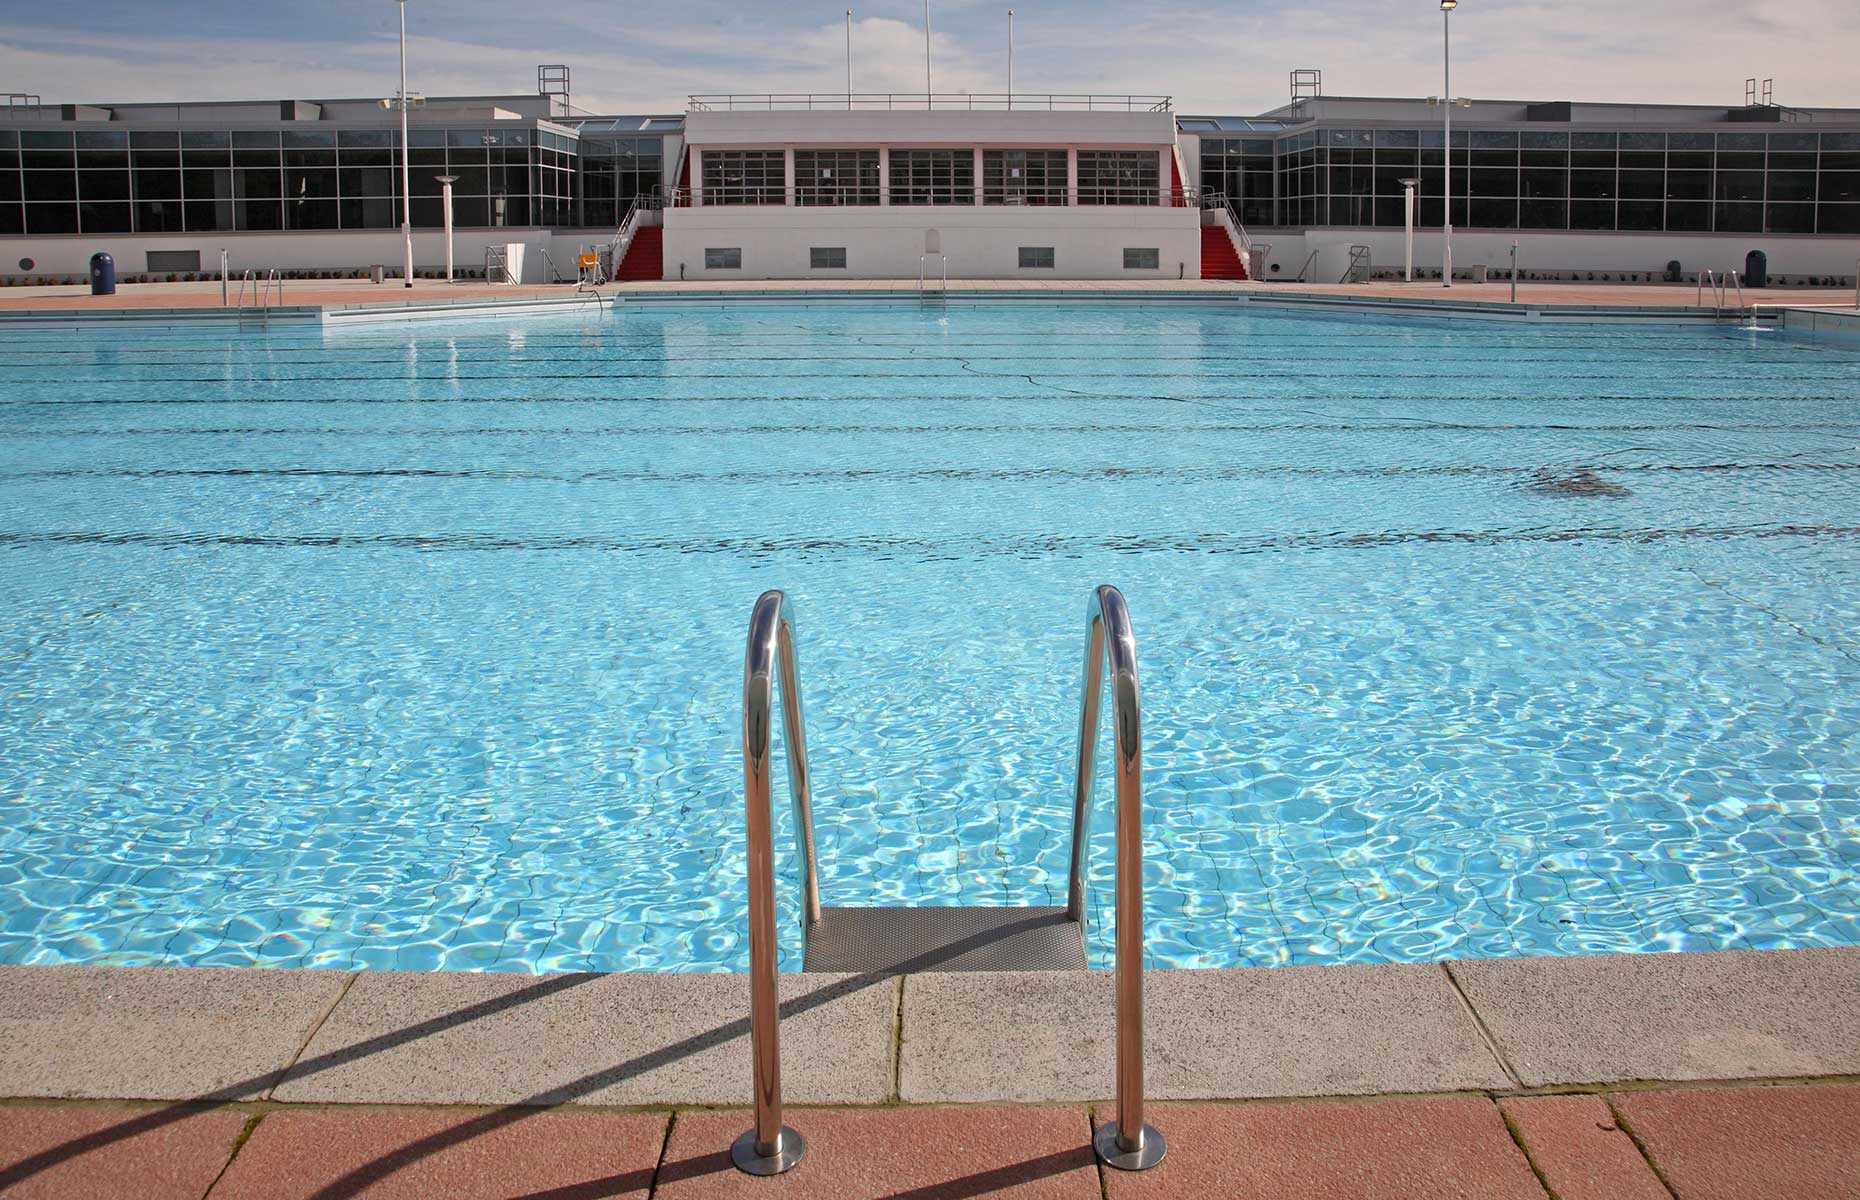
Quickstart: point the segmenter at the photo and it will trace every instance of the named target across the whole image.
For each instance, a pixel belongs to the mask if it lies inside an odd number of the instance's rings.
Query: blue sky
[[[937,91],[1004,91],[1007,7],[1017,10],[1017,91],[1172,92],[1184,111],[1254,112],[1283,102],[1291,67],[1320,67],[1332,94],[1422,95],[1440,92],[1440,17],[1434,0],[1307,0],[1270,2],[1051,0],[932,0]],[[429,94],[528,92],[539,62],[566,62],[574,69],[576,105],[600,111],[678,111],[687,92],[843,90],[845,0],[822,4],[712,0],[556,0],[530,7],[505,0],[409,0],[411,87]],[[1485,97],[1739,103],[1745,76],[1774,76],[1782,103],[1860,106],[1860,2],[1844,0],[1464,0],[1454,17],[1455,93]],[[381,95],[396,86],[396,17],[392,0],[323,0],[319,4],[214,0],[68,0],[56,5],[14,5],[0,20],[0,85],[56,101]],[[922,90],[922,3],[854,1],[854,87],[860,91]]]

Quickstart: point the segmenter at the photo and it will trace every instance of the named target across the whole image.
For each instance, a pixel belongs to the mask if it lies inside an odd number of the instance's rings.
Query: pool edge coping
[[[1746,320],[1786,324],[1786,313],[1811,311],[1812,306],[1769,304],[1719,310],[1686,305],[1608,304],[1496,300],[1414,295],[1368,296],[1290,290],[1274,284],[1271,289],[1187,287],[1118,288],[1081,281],[1075,286],[1038,288],[957,286],[930,294],[907,284],[773,288],[748,284],[722,289],[669,286],[546,296],[483,297],[379,303],[293,305],[261,310],[201,306],[111,309],[57,308],[0,310],[0,328],[144,325],[233,325],[242,329],[315,324],[327,327],[368,323],[526,316],[610,311],[636,305],[678,307],[900,305],[974,307],[996,305],[1205,305],[1353,314],[1555,323],[1637,323],[1723,326]]]
[[[63,965],[0,967],[0,1038],[16,1048],[0,1062],[0,1099],[31,1100],[638,1107],[739,1106],[749,1102],[746,975],[625,973],[565,975]],[[1860,1078],[1860,947],[1461,960],[1440,963],[1161,970],[1146,973],[1151,1099],[1216,1102],[1477,1092],[1522,1095],[1597,1087]],[[894,977],[784,976],[783,1060],[791,1102],[801,1105],[1076,1103],[1108,1098],[1113,1034],[1108,971],[1021,974],[957,973]]]

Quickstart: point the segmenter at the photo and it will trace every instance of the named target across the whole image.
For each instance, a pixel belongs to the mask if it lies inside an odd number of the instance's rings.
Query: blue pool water
[[[1083,613],[1092,584],[1120,584],[1136,622],[1145,692],[1150,950],[1155,965],[1200,966],[1860,943],[1860,352],[1770,332],[1260,316],[1216,307],[744,308],[353,329],[13,331],[0,335],[0,961],[479,969],[743,969],[746,959],[739,707],[745,622],[762,588],[785,587],[798,605],[827,903],[1062,903]],[[1092,857],[1093,961],[1109,962],[1110,825],[1101,819]],[[790,887],[781,899],[788,966],[799,949]]]

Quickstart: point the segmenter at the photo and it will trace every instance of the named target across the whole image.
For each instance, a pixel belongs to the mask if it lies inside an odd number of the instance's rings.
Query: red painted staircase
[[[659,225],[642,225],[637,228],[620,264],[615,269],[615,282],[644,281],[657,281],[664,278],[663,247],[664,227]]]
[[[1201,278],[1208,279],[1243,281],[1248,279],[1246,267],[1235,248],[1226,227],[1216,224],[1201,226],[1202,240]]]

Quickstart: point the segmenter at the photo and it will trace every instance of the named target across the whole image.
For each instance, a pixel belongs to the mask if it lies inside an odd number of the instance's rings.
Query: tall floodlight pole
[[[401,114],[401,171],[402,227],[404,248],[403,276],[405,288],[413,288],[413,254],[410,217],[410,191],[407,72],[406,65],[406,0],[397,0],[400,24],[400,80],[399,103]]]
[[[1445,157],[1444,163],[1443,258],[1442,279],[1444,287],[1450,288],[1452,277],[1452,154],[1451,119],[1453,104],[1450,68],[1450,17],[1459,0],[1440,0],[1440,7],[1443,14],[1443,51],[1444,89],[1443,93]]]
[[[847,9],[845,14],[846,70],[847,102],[848,109],[852,109],[852,58],[851,47],[853,10]]]
[[[932,97],[933,91],[932,85],[931,22],[929,0],[924,0],[925,44],[926,79],[926,109],[933,107]]]
[[[1007,108],[1013,108],[1014,88],[1014,20],[1015,14],[1013,9],[1008,9],[1007,13],[1008,23],[1008,66],[1007,79],[1008,85]]]

